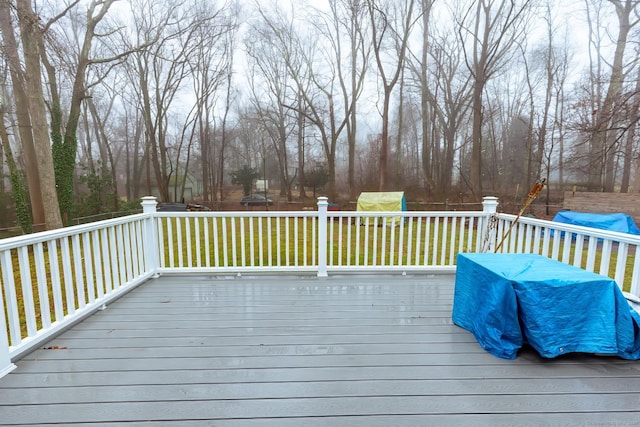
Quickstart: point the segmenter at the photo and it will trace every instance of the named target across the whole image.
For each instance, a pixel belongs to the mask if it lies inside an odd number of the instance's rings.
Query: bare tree
[[[229,145],[231,131],[229,128],[229,115],[234,99],[236,91],[233,88],[233,76],[234,54],[236,42],[235,36],[235,32],[226,32],[227,36],[224,45],[226,48],[224,58],[226,58],[224,70],[225,86],[224,103],[223,114],[221,120],[220,148],[218,156],[218,184],[221,201],[224,199],[223,189],[224,183],[227,145]],[[237,16],[237,12],[234,14]]]
[[[67,27],[61,26],[57,35],[53,29],[53,25],[70,12],[79,2],[75,1],[61,13],[53,17],[44,25],[43,32],[50,35],[47,40],[41,39],[39,53],[47,74],[50,99],[49,104],[51,123],[52,147],[60,209],[66,223],[69,219],[73,203],[74,175],[78,146],[77,133],[82,111],[82,103],[88,96],[88,88],[100,82],[110,71],[130,53],[125,51],[106,57],[92,57],[93,44],[118,29],[108,27],[102,28],[104,34],[98,30],[98,25],[103,21],[115,0],[91,0],[87,6],[85,20],[80,28],[75,28],[76,18],[73,14],[71,20],[74,26],[69,44],[64,50],[60,45]],[[69,72],[68,78],[72,87],[67,110],[63,111],[62,98],[58,81],[61,67]],[[87,82],[87,77],[91,66],[107,65],[103,69],[93,68],[96,73],[92,82]],[[52,60],[52,53],[57,54],[56,63]],[[49,52],[46,46],[45,41],[52,45]]]
[[[84,116],[87,123],[90,117],[93,125],[93,131],[100,155],[99,170],[93,173],[98,176],[107,176],[110,178],[111,202],[113,209],[118,210],[120,197],[119,199],[117,184],[118,180],[117,173],[117,151],[115,157],[112,147],[112,141],[115,146],[114,138],[110,138],[109,131],[114,128],[107,127],[105,122],[109,120],[113,107],[114,97],[111,97],[104,111],[99,112],[97,108],[94,99],[89,99],[86,104],[90,114]],[[91,146],[87,152],[91,153]],[[90,134],[87,130],[86,135]]]
[[[618,19],[618,33],[615,43],[615,50],[606,94],[599,108],[595,112],[592,149],[592,158],[597,157],[603,160],[603,168],[595,167],[591,170],[604,171],[604,176],[596,174],[591,174],[590,184],[595,184],[596,180],[602,182],[604,191],[613,191],[615,182],[614,169],[614,154],[619,136],[617,132],[612,130],[616,106],[621,96],[625,74],[624,70],[625,66],[624,59],[628,36],[633,27],[640,22],[638,8],[640,1],[634,0],[608,0],[615,8],[616,15]]]
[[[433,103],[431,102],[434,98],[432,91],[429,85],[429,52],[433,51],[430,45],[430,29],[431,12],[434,0],[421,0],[420,5],[422,12],[421,16],[422,44],[419,56],[409,49],[410,56],[409,67],[417,79],[420,90],[420,106],[422,114],[421,126],[422,148],[422,156],[423,176],[424,176],[428,193],[432,193],[435,187],[432,172],[432,155],[434,146],[430,133],[434,120],[432,112]]]
[[[542,61],[544,65],[545,94],[537,132],[537,140],[540,168],[536,177],[545,177],[548,184],[546,187],[547,209],[549,215],[549,206],[551,186],[551,173],[554,166],[558,171],[557,188],[563,188],[563,154],[564,132],[565,86],[569,70],[568,66],[570,57],[566,39],[560,45],[558,41],[562,37],[557,37],[557,27],[554,26],[549,5],[547,6],[544,18],[547,29],[547,45],[542,51]]]
[[[544,144],[544,136],[539,135],[538,144],[534,142],[534,131],[537,111],[535,94],[539,91],[539,87],[543,84],[543,74],[535,71],[536,63],[530,64],[530,58],[528,58],[528,51],[526,45],[520,44],[519,47],[521,51],[523,65],[525,69],[524,78],[528,92],[527,96],[529,105],[528,112],[527,129],[525,141],[526,153],[526,160],[523,165],[517,165],[523,173],[522,175],[523,179],[518,180],[516,184],[522,184],[524,189],[531,188],[532,183],[536,181],[540,176]],[[546,82],[545,99],[545,104],[542,111],[543,117],[542,122],[542,126],[546,128],[546,122],[551,99],[549,86],[553,83],[547,78]],[[542,141],[542,147],[539,146]]]
[[[565,43],[560,55],[563,58],[558,62],[558,66],[556,77],[557,79],[553,87],[555,102],[553,122],[553,131],[551,134],[551,145],[548,153],[548,165],[547,172],[551,173],[551,157],[553,149],[557,145],[558,152],[557,157],[558,183],[557,188],[564,188],[564,167],[565,137],[567,128],[565,125],[565,113],[567,101],[566,88],[566,84],[569,73],[569,54],[567,45]],[[547,185],[547,192],[550,192],[550,185]],[[550,176],[547,176],[547,182],[550,183]]]
[[[483,143],[482,139],[483,117],[483,95],[486,84],[492,78],[507,64],[512,55],[515,42],[522,39],[526,28],[527,13],[533,1],[525,0],[519,2],[515,0],[478,0],[464,11],[458,23],[458,33],[465,49],[465,60],[473,79],[472,108],[473,121],[472,128],[472,149],[469,181],[475,198],[479,200],[482,196],[482,182],[483,172],[482,163]],[[465,42],[470,39],[468,47]]]
[[[449,194],[453,182],[455,155],[459,148],[461,128],[467,119],[467,114],[470,107],[470,74],[462,67],[463,55],[462,45],[459,38],[453,37],[449,29],[430,24],[432,0],[422,0],[422,40],[421,51],[417,52],[410,51],[408,64],[419,91],[420,97],[422,147],[421,152],[422,169],[427,193],[441,196]]]
[[[356,196],[355,175],[355,156],[357,132],[358,126],[357,102],[362,92],[369,60],[370,50],[365,36],[366,26],[366,3],[362,0],[334,0],[330,2],[331,15],[325,28],[329,31],[323,32],[330,42],[337,61],[336,67],[344,104],[344,110],[348,116],[346,128],[348,147],[348,178],[349,196],[352,201]],[[341,58],[346,47],[348,63],[343,65]]]
[[[136,54],[133,64],[135,76],[139,79],[138,86],[145,126],[145,137],[149,152],[147,169],[154,173],[160,199],[164,201],[170,201],[169,182],[172,175],[175,171],[168,155],[167,139],[167,129],[169,125],[169,108],[175,99],[187,74],[187,67],[189,54],[188,37],[185,31],[192,32],[191,23],[182,19],[175,19],[174,15],[180,13],[179,8],[175,3],[161,12],[147,3],[147,10],[153,12],[147,15],[139,15],[136,22],[137,32],[144,37],[154,37],[155,31],[160,35],[156,44]]]
[[[197,138],[200,148],[199,158],[203,185],[203,200],[223,198],[222,191],[225,167],[227,136],[227,117],[233,96],[232,85],[234,52],[235,48],[235,35],[239,10],[234,7],[219,9],[216,19],[210,19],[202,23],[193,34],[194,42],[194,53],[189,63],[195,98],[194,110],[192,112],[196,118]],[[214,133],[216,104],[220,99],[220,89],[226,88],[224,113],[219,147]],[[197,7],[207,8],[206,4],[201,4]]]
[[[293,162],[288,140],[295,130],[297,118],[294,112],[296,108],[295,103],[299,100],[298,91],[288,80],[289,70],[297,67],[298,58],[294,58],[292,52],[282,52],[278,37],[272,32],[282,24],[274,24],[283,17],[269,15],[267,20],[252,25],[249,35],[245,40],[245,44],[250,61],[249,83],[251,94],[251,102],[256,115],[256,123],[259,123],[264,135],[267,135],[276,158],[281,186],[281,194],[286,195],[288,199],[292,199],[291,185],[293,181],[290,171],[290,166]],[[268,144],[262,144],[262,137],[255,148],[261,155],[264,160],[269,156]],[[284,13],[276,9],[277,14]]]
[[[197,55],[201,39],[198,35],[202,26],[213,25],[221,15],[221,9],[206,7],[199,7],[200,3],[186,4],[179,2],[166,2],[162,4],[142,0],[142,4],[135,8],[148,11],[144,14],[136,14],[134,22],[139,44],[143,44],[145,40],[157,40],[153,44],[136,51],[134,60],[130,62],[130,75],[137,80],[135,86],[139,91],[140,107],[144,119],[146,144],[148,145],[147,170],[153,172],[158,193],[162,200],[173,200],[169,190],[170,180],[175,180],[178,166],[175,157],[169,154],[175,149],[167,138],[171,124],[171,109],[178,101],[191,74],[191,62]],[[185,122],[191,121],[186,117]]]
[[[356,80],[356,86],[353,93],[345,81],[345,71],[343,67],[343,46],[340,35],[342,25],[334,13],[318,15],[313,27],[320,29],[318,33],[325,37],[319,40],[301,35],[294,22],[280,14],[273,16],[261,8],[258,9],[270,33],[263,35],[273,40],[273,48],[282,59],[287,73],[284,77],[291,80],[296,96],[294,100],[284,106],[298,115],[302,114],[306,120],[313,125],[318,134],[326,160],[329,179],[328,193],[330,198],[336,198],[335,176],[336,172],[336,154],[339,137],[351,118],[350,111],[355,102],[350,96],[355,92],[355,97],[359,96],[363,73]]]
[[[378,189],[382,191],[386,190],[388,185],[389,122],[391,94],[400,77],[404,64],[408,41],[413,27],[418,18],[414,14],[415,0],[410,0],[403,2],[388,2],[367,0],[367,4],[371,25],[372,44],[379,78],[382,85],[383,96],[381,144],[380,151],[380,177]],[[391,60],[388,56],[392,51],[397,55]],[[392,63],[390,68],[384,64]]]
[[[536,160],[537,167],[536,176],[542,177],[543,153],[545,152],[547,136],[547,131],[550,119],[553,94],[553,88],[558,79],[558,73],[562,65],[562,59],[559,59],[553,44],[554,42],[554,30],[550,14],[550,7],[547,5],[545,20],[547,27],[547,45],[544,54],[544,68],[546,80],[544,101],[541,115],[541,119],[537,137],[538,158]],[[528,182],[526,188],[530,188],[533,182]]]
[[[329,197],[335,199],[337,195],[336,184],[336,154],[339,140],[343,131],[347,128],[348,151],[352,154],[355,149],[357,125],[356,105],[362,91],[368,59],[362,27],[365,12],[364,5],[359,1],[349,0],[338,3],[330,2],[331,13],[318,13],[313,25],[322,37],[317,42],[312,38],[303,39],[298,35],[293,35],[297,41],[295,45],[304,67],[292,74],[302,102],[299,111],[318,131],[327,163]],[[311,46],[315,43],[325,47],[313,49],[304,46]],[[350,159],[351,172],[353,176],[353,159]],[[351,187],[349,193],[354,191]]]
[[[121,93],[122,111],[119,117],[119,127],[125,152],[125,183],[127,200],[131,200],[139,198],[143,193],[148,195],[153,194],[151,190],[150,180],[144,178],[149,153],[148,146],[144,140],[144,123],[136,92],[127,81],[123,85],[123,89]]]

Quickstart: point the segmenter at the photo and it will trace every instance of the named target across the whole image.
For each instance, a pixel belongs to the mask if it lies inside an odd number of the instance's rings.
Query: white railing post
[[[157,278],[157,271],[159,267],[159,261],[158,250],[159,252],[157,229],[155,215],[157,204],[157,198],[154,196],[144,196],[141,203],[143,209],[143,213],[148,215],[144,229],[144,233],[143,240],[146,265],[146,270],[149,272],[154,272],[154,274]]]
[[[328,240],[327,236],[328,208],[328,198],[323,196],[318,197],[318,267],[317,277],[328,277],[327,268],[327,246]]]
[[[10,354],[9,349],[9,342],[7,333],[7,329],[3,298],[0,290],[0,379],[16,368],[16,365],[11,362]]]
[[[483,207],[483,212],[487,214],[488,215],[495,214],[497,211],[498,201],[498,197],[490,196],[484,196],[483,199],[482,203]]]
[[[493,252],[495,248],[496,236],[496,224],[495,215],[497,211],[498,202],[498,198],[493,196],[484,196],[482,202],[484,217],[483,222],[483,226],[481,229],[481,235],[478,237],[482,240],[481,252]]]

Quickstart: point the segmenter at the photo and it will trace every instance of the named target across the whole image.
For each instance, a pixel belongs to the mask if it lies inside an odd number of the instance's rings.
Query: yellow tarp
[[[391,212],[406,211],[406,204],[404,192],[362,192],[357,201],[357,211],[364,212]],[[377,218],[378,224],[381,225],[385,223],[389,226],[393,227],[399,224],[401,219],[398,215],[391,217],[381,217]],[[361,224],[372,224],[368,221],[376,221],[376,217],[370,217],[366,220],[361,219]]]
[[[382,211],[387,212],[406,211],[406,204],[404,196],[404,192],[362,192],[358,198],[357,203],[357,211]]]

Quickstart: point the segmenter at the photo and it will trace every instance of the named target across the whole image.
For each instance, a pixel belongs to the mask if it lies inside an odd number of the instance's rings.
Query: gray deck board
[[[453,275],[425,277],[344,276],[325,279],[285,277],[247,277],[231,279],[168,276],[152,280],[18,361],[16,370],[0,380],[0,425],[151,426],[306,426],[545,426],[617,426],[640,425],[640,363],[611,357],[578,354],[547,360],[525,347],[514,361],[501,360],[483,351],[472,335],[451,323]]]

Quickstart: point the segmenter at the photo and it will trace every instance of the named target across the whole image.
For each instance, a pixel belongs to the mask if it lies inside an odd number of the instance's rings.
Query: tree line
[[[558,189],[574,185],[590,191],[640,191],[637,121],[640,105],[639,0],[473,0],[450,2],[438,0],[367,0],[283,1],[107,0],[1,0],[0,27],[2,38],[2,68],[0,137],[2,158],[0,197],[10,197],[23,231],[58,228],[75,216],[122,209],[143,195],[154,194],[165,202],[194,197],[205,203],[225,200],[237,171],[248,170],[270,181],[287,200],[311,198],[322,175],[326,194],[333,200],[354,200],[361,190],[406,190],[413,198],[438,199],[461,196],[478,201],[483,195],[523,193],[541,176]]]

